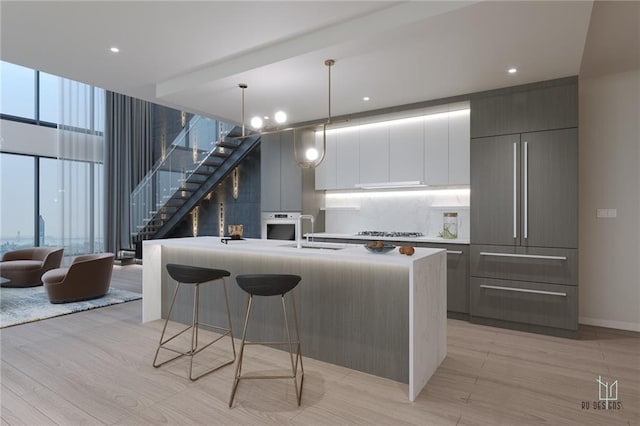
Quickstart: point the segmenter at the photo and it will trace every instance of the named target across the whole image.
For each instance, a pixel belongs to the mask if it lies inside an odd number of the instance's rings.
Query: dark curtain
[[[153,163],[151,132],[151,104],[144,101],[108,91],[106,92],[105,155],[105,239],[106,250],[115,253],[121,249],[132,248],[132,242],[130,224],[130,198],[133,190],[151,168]]]

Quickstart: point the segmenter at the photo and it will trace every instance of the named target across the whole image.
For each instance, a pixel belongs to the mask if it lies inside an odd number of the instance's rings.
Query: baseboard
[[[469,321],[470,315],[467,313],[458,313],[460,312],[447,311],[447,318],[452,319],[460,320]]]
[[[578,338],[578,334],[577,330],[563,329],[551,327],[530,324],[520,323],[483,317],[471,316],[469,321],[472,323],[489,326],[514,330],[527,332],[574,339]]]
[[[640,323],[625,322],[619,321],[615,321],[595,318],[583,317],[579,317],[579,324],[609,328],[623,330],[631,331],[640,332]]]

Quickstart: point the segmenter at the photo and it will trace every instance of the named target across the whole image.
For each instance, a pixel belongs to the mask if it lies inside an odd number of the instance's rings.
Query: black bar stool
[[[230,272],[224,270],[174,264],[167,264],[166,267],[169,274],[177,283],[167,318],[165,322],[152,365],[157,368],[169,362],[184,356],[190,356],[189,375],[190,380],[194,381],[220,368],[233,363],[236,358],[235,346],[232,331],[231,319],[226,284],[224,277],[230,276]],[[228,328],[199,322],[199,288],[201,284],[222,279],[228,320]],[[174,305],[178,291],[182,284],[195,285],[192,324],[178,333],[164,340],[165,333]],[[233,359],[223,363],[195,377],[192,376],[193,364],[193,357],[200,352],[228,335],[230,337],[233,351]],[[198,347],[198,329],[201,326],[207,327],[224,332],[221,336],[201,347]],[[191,329],[191,348],[187,351],[181,351],[164,345]],[[161,363],[156,363],[160,349],[178,353],[178,355]]]
[[[254,274],[250,275],[238,275],[236,279],[240,288],[249,294],[248,302],[238,363],[237,363],[234,382],[228,407],[232,407],[239,381],[243,379],[276,379],[291,378],[294,382],[298,407],[301,403],[301,396],[304,376],[295,299],[294,292],[291,293],[295,330],[295,341],[291,340],[289,325],[284,296],[296,287],[301,280],[300,276],[294,275],[272,274]],[[281,299],[287,336],[287,341],[281,342],[246,342],[247,327],[250,315],[253,296],[275,296],[280,295]],[[250,376],[242,376],[242,365],[245,345],[258,345],[256,344],[271,345],[288,345],[292,371],[292,375]],[[298,386],[297,380],[298,362],[300,366],[300,385]],[[293,344],[298,344],[294,363]]]

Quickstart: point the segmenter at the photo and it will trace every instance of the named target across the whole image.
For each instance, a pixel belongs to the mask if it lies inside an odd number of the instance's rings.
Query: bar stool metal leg
[[[295,307],[294,310],[294,316],[296,324],[295,328],[296,330],[296,340],[297,346],[295,363],[294,364],[293,349],[289,327],[289,323],[285,304],[284,295],[282,295],[281,299],[287,335],[287,339],[289,350],[290,359],[292,370],[292,377],[294,384],[296,392],[296,397],[298,405],[302,404],[301,403],[301,399],[302,383],[304,372],[302,368],[301,376],[302,380],[301,379],[300,389],[298,388],[297,377],[297,370],[298,360],[300,356],[300,344],[297,327],[297,315],[295,315]]]
[[[295,298],[292,291],[291,293],[294,319],[295,341],[291,340],[290,328],[284,296],[284,294],[281,295],[281,299],[287,336],[287,340],[283,342],[246,342],[247,329],[253,297],[252,293],[249,296],[247,306],[247,313],[245,319],[239,356],[229,403],[231,409],[241,379],[285,379],[289,378],[293,379],[296,395],[297,405],[301,406],[301,399],[304,377],[304,371],[302,362],[301,347],[295,302]],[[274,375],[262,376],[258,375],[242,376],[242,366],[245,346],[258,344],[271,345],[288,345],[290,360],[292,371],[291,375]],[[299,386],[297,379],[298,364],[300,364],[301,373]],[[297,345],[296,353],[294,362],[293,348],[293,344]]]
[[[229,406],[231,409],[233,402],[239,383],[241,374],[243,358],[245,344],[246,338],[246,334],[248,322],[250,315],[251,307],[253,296],[250,294],[248,298],[246,314],[244,323],[242,339],[240,348],[238,361],[234,377],[234,381],[230,398],[229,402]]]
[[[226,307],[227,311],[228,327],[229,332],[228,334],[230,338],[234,357],[233,359],[235,362],[236,356],[236,352],[233,334],[232,333],[232,325],[231,320],[230,309],[228,299],[228,295],[227,290],[226,281],[223,277],[222,282],[223,280],[223,285],[225,300]]]
[[[155,354],[153,362],[153,367],[157,368],[171,361],[181,357],[184,354],[180,354],[161,363],[157,364],[157,359],[159,352],[163,345],[167,343],[177,337],[181,334],[188,330],[190,327],[185,328],[184,330],[177,334],[164,341],[163,340],[166,330],[176,299],[180,283],[178,282],[175,289],[169,311],[163,327],[163,329],[160,337],[160,341]]]
[[[163,329],[153,362],[153,366],[157,368],[181,357],[186,356],[190,356],[189,371],[189,379],[194,381],[219,369],[236,361],[236,355],[235,344],[233,339],[230,312],[225,280],[222,278],[223,283],[225,303],[227,310],[228,328],[216,326],[211,324],[201,323],[199,320],[199,287],[201,283],[195,284],[192,323],[181,331],[165,340],[164,339],[168,323],[171,318],[171,314],[174,307],[178,291],[182,283],[178,282],[176,287]],[[193,374],[193,360],[194,356],[223,338],[228,335],[230,337],[232,345],[233,359],[224,362],[194,377]],[[189,351],[182,351],[169,347],[164,346],[171,341],[189,330],[191,328],[191,342]],[[199,348],[199,338],[198,333],[200,325],[224,332],[212,341]],[[166,350],[179,354],[158,364],[157,360],[158,356],[160,349]]]
[[[296,386],[297,395],[298,399],[298,406],[302,405],[301,404],[301,398],[304,379],[304,373],[303,362],[301,352],[301,346],[299,334],[299,330],[298,319],[295,300],[295,296],[294,292],[291,292],[295,331],[296,335],[295,334],[297,345],[296,360],[295,365],[293,369],[294,383]],[[296,376],[297,372],[298,362],[300,363],[300,370],[301,368],[299,391],[296,380]],[[283,298],[283,305],[284,303],[284,296]]]

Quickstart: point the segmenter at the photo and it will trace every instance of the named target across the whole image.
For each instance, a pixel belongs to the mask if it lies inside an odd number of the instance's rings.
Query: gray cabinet
[[[577,297],[578,181],[577,79],[565,79],[558,81],[503,90],[494,95],[471,99],[471,263],[470,312],[472,321],[552,334],[571,334],[577,330]]]
[[[475,276],[507,280],[532,281],[544,283],[568,285],[576,285],[578,276],[578,251],[574,249],[560,249],[481,245],[473,244],[471,248],[471,254],[470,261],[472,274]]]
[[[472,96],[471,103],[471,138],[556,129],[578,127],[578,121],[578,81],[576,76],[564,79],[556,80],[519,87],[501,89]]]
[[[473,307],[473,315],[481,317],[505,321],[512,323],[523,323],[536,327],[546,327],[573,330],[577,330],[577,287],[557,285],[533,282],[511,281],[472,277],[470,294]]]
[[[293,136],[291,131],[263,135],[261,142],[261,210],[267,212],[288,211],[302,211],[302,173],[295,161],[293,151]]]
[[[517,188],[517,173],[519,153],[520,135],[501,136],[473,139],[471,145],[471,192],[470,196],[471,214],[471,242],[477,244],[491,244],[518,245],[520,232],[518,216],[519,206],[519,200]]]
[[[521,135],[522,155],[521,213],[522,229],[521,245],[533,247],[553,247],[576,248],[578,236],[578,133],[576,127],[571,129],[526,133]]]
[[[469,315],[469,245],[457,245],[443,244],[441,245],[431,245],[431,247],[438,248],[443,248],[447,250],[447,311]]]
[[[473,139],[471,150],[472,155],[471,172],[471,241],[476,244],[521,245],[535,247],[554,247],[577,248],[577,198],[578,190],[577,167],[577,129],[567,129]]]

